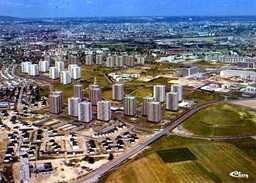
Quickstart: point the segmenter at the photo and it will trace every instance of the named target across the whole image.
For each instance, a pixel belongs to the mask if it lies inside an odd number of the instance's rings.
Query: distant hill
[[[217,22],[220,21],[251,21],[255,22],[256,20],[256,16],[153,16],[135,17],[137,16],[131,17],[121,17],[123,16],[117,17],[69,17],[37,18],[23,18],[8,16],[0,16],[0,21],[23,21],[24,23],[28,23],[55,24],[71,22],[76,24],[83,23],[148,23],[169,22],[188,22],[209,21]]]
[[[14,17],[8,16],[0,16],[0,21],[14,21],[25,20],[22,18]]]

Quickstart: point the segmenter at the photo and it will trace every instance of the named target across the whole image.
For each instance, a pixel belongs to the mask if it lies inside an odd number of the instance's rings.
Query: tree
[[[114,157],[112,153],[110,153],[108,159],[109,161],[110,159],[110,161],[114,159]]]
[[[93,164],[94,164],[95,161],[93,157],[89,157],[88,162],[88,163]]]

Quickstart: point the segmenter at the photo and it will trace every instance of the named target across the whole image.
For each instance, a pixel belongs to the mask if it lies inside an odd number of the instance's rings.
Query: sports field
[[[256,135],[256,112],[250,110],[250,109],[243,107],[231,104],[221,104],[212,106],[199,112],[187,120],[182,126],[196,135],[209,136],[233,136],[252,135]]]

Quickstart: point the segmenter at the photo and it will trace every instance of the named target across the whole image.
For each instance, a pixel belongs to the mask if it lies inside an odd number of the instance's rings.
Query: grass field
[[[231,183],[251,183],[256,182],[256,161],[244,151],[238,148],[238,146],[227,142],[215,142],[203,140],[190,139],[173,136],[164,137],[150,146],[152,147],[141,154],[135,159],[129,161],[116,170],[110,173],[102,182],[113,183],[111,182],[120,183],[164,183],[168,182],[175,183]],[[174,158],[181,155],[177,153],[171,153],[183,148],[190,150],[195,155],[196,159],[177,162],[167,162],[163,161],[158,152],[161,150],[168,150]],[[249,175],[249,179],[239,179],[230,177],[229,173],[236,170],[238,170]]]
[[[136,100],[138,104],[142,102],[143,101],[143,97],[150,96],[152,96],[152,89],[153,91],[152,87],[140,87],[136,89],[131,93],[130,93],[131,95],[136,96]]]
[[[207,103],[211,101],[215,101],[223,99],[223,96],[219,95],[221,94],[214,93],[203,91],[197,90],[192,92],[190,91],[186,91],[185,89],[184,94],[184,98],[190,100],[194,100],[199,104]]]
[[[182,126],[195,134],[199,135],[208,136],[226,136],[249,135],[256,135],[256,113],[248,109],[243,107],[230,104],[218,104],[220,105],[212,106],[199,112],[187,120]]]
[[[113,99],[112,98],[112,89],[110,88],[111,89],[106,89],[102,91],[102,95],[104,99],[109,100]]]
[[[97,82],[102,88],[109,87],[109,84],[107,80],[104,75],[105,74],[107,74],[111,72],[111,69],[109,68],[99,66],[93,65],[95,66],[83,66],[81,72],[83,73],[81,75],[83,80],[85,80],[90,83],[92,83],[94,82],[94,78],[96,78]]]
[[[73,90],[73,85],[69,84],[71,85],[68,85],[58,84],[54,86],[56,91],[57,90],[63,91],[64,95],[64,101],[67,102],[68,98],[73,96],[74,95]]]

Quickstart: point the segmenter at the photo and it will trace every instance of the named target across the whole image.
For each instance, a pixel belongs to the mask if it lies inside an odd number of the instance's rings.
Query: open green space
[[[94,78],[96,78],[96,82],[103,88],[109,87],[109,83],[105,76],[103,75],[105,74],[107,75],[108,74],[112,71],[111,68],[104,67],[95,65],[91,66],[82,66],[81,74],[82,78],[81,79],[86,81],[90,83],[92,83],[94,82]]]
[[[191,160],[195,160],[196,158],[192,152],[187,148],[176,148],[178,149],[173,149],[163,150],[157,151],[157,153],[165,163],[186,161]]]
[[[174,136],[168,136],[160,139],[155,143],[152,144],[150,149],[145,150],[142,154],[140,154],[134,159],[130,160],[119,168],[115,170],[105,177],[101,182],[114,183],[149,183],[153,182],[160,183],[196,183],[200,182],[207,183],[249,183],[256,182],[256,174],[255,170],[256,166],[256,162],[251,155],[248,155],[243,149],[239,149],[237,145],[242,143],[238,140],[236,146],[234,142],[216,142],[204,140],[192,139],[185,138]],[[180,157],[178,151],[186,152],[190,152],[197,158],[187,161],[169,162],[170,159]],[[236,170],[249,174],[249,179],[234,178],[229,176],[229,173]],[[168,159],[163,162],[163,156]],[[165,153],[160,155],[159,152],[163,152]],[[172,158],[170,153],[172,153]]]
[[[231,104],[218,104],[220,105],[211,106],[197,113],[186,121],[182,126],[196,135],[207,136],[235,136],[252,135],[256,135],[256,113],[247,108]]]
[[[188,100],[193,100],[197,102],[199,104],[207,103],[212,101],[216,101],[220,100],[224,98],[222,95],[216,93],[204,91],[199,90],[191,91],[187,91],[185,88],[184,90],[184,98]]]
[[[67,85],[60,84],[56,84],[54,87],[56,91],[57,90],[63,91],[64,95],[64,101],[67,102],[68,98],[73,96],[74,95],[73,90],[73,84]]]
[[[152,87],[147,87],[143,86],[145,87],[139,87],[129,94],[135,96],[136,96],[136,100],[138,104],[142,102],[144,97],[148,96],[152,96],[153,94]]]

